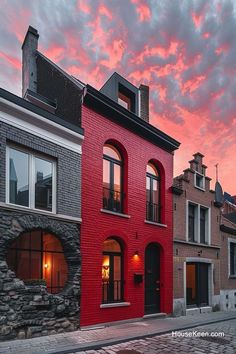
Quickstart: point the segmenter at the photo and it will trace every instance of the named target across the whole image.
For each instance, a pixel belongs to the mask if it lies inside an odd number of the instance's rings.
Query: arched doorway
[[[145,314],[149,314],[156,313],[160,312],[160,246],[155,243],[151,243],[146,247],[145,254]]]

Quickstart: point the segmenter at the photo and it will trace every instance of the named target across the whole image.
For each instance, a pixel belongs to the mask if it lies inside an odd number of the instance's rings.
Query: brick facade
[[[215,193],[210,188],[210,179],[205,174],[206,166],[203,165],[203,156],[200,154],[195,154],[194,159],[190,161],[190,168],[186,169],[183,174],[175,178],[173,187],[174,195],[173,201],[174,205],[174,273],[174,315],[186,314],[186,264],[192,261],[196,263],[203,262],[207,263],[211,269],[208,280],[209,290],[209,297],[208,302],[211,307],[219,305],[220,285],[220,248],[221,244],[220,233],[220,208],[214,205],[215,197]],[[209,217],[210,229],[208,229],[210,241],[205,244],[199,242],[190,242],[188,238],[188,201],[206,208],[209,212]],[[196,171],[204,172],[205,185],[204,188],[196,188]],[[174,192],[176,187],[177,193]]]
[[[173,154],[167,152],[141,137],[110,120],[86,106],[82,108],[82,126],[85,130],[85,139],[83,145],[82,176],[82,213],[81,240],[82,265],[81,302],[81,327],[95,324],[140,317],[144,316],[144,281],[139,284],[134,284],[134,273],[140,273],[144,275],[145,247],[152,242],[158,243],[161,247],[161,312],[172,313],[172,268],[173,264],[172,239],[172,195],[171,191],[173,166]],[[126,163],[127,182],[126,191],[126,213],[128,218],[117,215],[112,215],[101,211],[102,207],[102,178],[103,170],[102,166],[103,146],[107,140],[115,142],[122,150],[127,158]],[[112,236],[116,236],[122,243],[124,247],[124,258],[125,302],[130,303],[129,306],[106,308],[100,308],[102,301],[102,280],[101,276],[103,241]],[[150,159],[155,159],[159,163],[162,173],[161,177],[163,181],[161,193],[164,207],[163,222],[166,226],[153,225],[145,223],[146,211],[146,165]],[[134,252],[139,251],[139,256],[135,259]]]

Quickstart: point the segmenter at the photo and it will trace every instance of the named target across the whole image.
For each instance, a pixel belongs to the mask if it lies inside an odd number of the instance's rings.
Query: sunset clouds
[[[38,29],[40,35],[39,50],[71,74],[99,89],[107,78],[116,71],[135,84],[143,83],[150,85],[151,107],[151,123],[182,142],[180,150],[176,153],[175,164],[175,173],[180,173],[195,152],[199,151],[204,154],[210,177],[215,177],[214,165],[219,162],[219,174],[224,190],[236,195],[236,188],[232,177],[236,169],[236,4],[233,0],[178,0],[174,1],[164,0],[121,0],[117,1],[101,0],[80,0],[76,1],[50,0],[1,0],[0,27],[0,86],[20,95],[21,91],[21,44],[29,24]]]

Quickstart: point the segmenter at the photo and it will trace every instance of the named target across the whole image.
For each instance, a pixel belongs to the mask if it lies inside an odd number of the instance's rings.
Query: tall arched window
[[[150,221],[156,222],[160,222],[161,211],[160,198],[160,177],[159,173],[157,169],[152,163],[148,163],[146,171],[146,219]]]
[[[105,144],[103,148],[103,208],[116,212],[123,212],[123,196],[122,175],[123,175],[122,171],[122,167],[123,163],[122,158],[118,150],[113,146],[109,144]]]
[[[119,242],[112,238],[110,238],[103,242],[103,251],[102,274],[102,302],[105,303],[116,302],[123,301],[123,282],[124,284],[123,277],[123,255],[122,248]]]
[[[16,276],[26,282],[29,281],[35,281],[45,279],[48,291],[52,293],[57,293],[62,290],[67,280],[68,268],[60,241],[52,234],[39,230],[34,230],[34,231],[22,233],[12,244],[7,255],[7,261],[9,268],[15,272]]]

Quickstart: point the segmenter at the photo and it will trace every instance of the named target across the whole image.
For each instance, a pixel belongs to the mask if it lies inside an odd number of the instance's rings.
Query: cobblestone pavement
[[[218,349],[220,343],[212,342],[200,339],[178,338],[174,338],[165,334],[175,330],[183,331],[191,328],[206,325],[210,328],[215,327],[221,329],[221,326],[231,341],[231,336],[235,335],[234,328],[236,328],[236,310],[222,312],[214,312],[190,316],[160,318],[146,318],[129,322],[118,323],[108,326],[98,326],[91,329],[87,328],[77,331],[21,340],[15,340],[0,342],[0,354],[64,354],[80,352],[96,353],[96,351],[88,351],[88,349],[106,348],[100,353],[115,353],[124,348],[135,346],[135,350],[139,349],[139,353],[176,353],[189,353],[194,348],[195,354],[206,353],[221,353]],[[233,352],[229,350],[222,353],[236,354],[236,347],[232,347],[235,337],[232,337],[231,343],[227,342],[222,342],[226,348],[233,348]],[[202,352],[193,347],[193,342],[198,343],[199,348],[204,349]],[[206,351],[209,347],[213,346],[216,345],[217,351]],[[115,343],[123,343],[116,346]],[[167,346],[172,347],[169,351]],[[109,344],[113,349],[108,348]]]
[[[105,346],[98,350],[92,350],[75,352],[71,352],[71,354],[93,354],[97,353],[104,354],[136,354],[140,353],[159,354],[157,353],[166,354],[187,354],[191,353],[196,354],[216,354],[220,353],[229,354],[236,354],[236,320],[229,320],[229,321],[198,327],[182,331],[178,331],[178,333],[194,333],[195,331],[199,334],[203,332],[208,332],[209,336],[203,337],[173,337],[171,333],[169,334],[159,336],[155,336],[138,340],[133,340],[115,345]],[[224,332],[224,337],[212,337],[209,335],[213,332]]]

